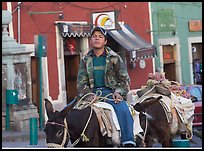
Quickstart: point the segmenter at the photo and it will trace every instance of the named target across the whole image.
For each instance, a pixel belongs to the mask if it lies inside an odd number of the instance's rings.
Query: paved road
[[[2,142],[2,147],[3,149],[10,148],[46,148],[46,144],[45,140],[38,140],[38,144],[36,145],[30,145],[30,141],[18,142]]]
[[[19,142],[2,142],[2,147],[3,149],[10,148],[47,148],[46,145],[46,143],[44,139],[40,139],[40,141],[39,139],[37,145],[30,145],[29,139],[28,141],[27,141],[21,142],[23,141]],[[195,134],[192,139],[195,143],[190,142],[192,143],[190,143],[190,148],[194,148],[198,149],[198,148],[202,149],[202,140],[201,138],[196,136]],[[153,148],[161,148],[161,144],[154,144]],[[174,139],[179,139],[179,137],[178,137]]]

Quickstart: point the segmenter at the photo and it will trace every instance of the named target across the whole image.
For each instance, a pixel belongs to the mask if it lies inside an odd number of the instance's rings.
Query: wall
[[[197,37],[202,37],[202,31],[195,32],[191,32],[190,33],[188,24],[189,20],[202,20],[202,3],[200,2],[151,2],[152,21],[153,27],[153,31],[154,46],[155,44],[158,48],[159,47],[158,43],[158,39],[163,39],[168,38],[166,39],[178,38],[179,40],[180,57],[181,69],[181,83],[186,84],[190,84],[192,80],[191,79],[193,72],[192,74],[191,68],[192,64],[190,62],[190,58],[191,52],[189,46],[188,38],[192,37],[196,38]],[[175,29],[176,33],[172,35],[173,31],[174,30],[171,31],[161,32],[159,26],[159,18],[158,13],[160,9],[166,10],[170,10],[168,9],[174,10],[175,16],[174,16],[176,28]],[[156,69],[160,69],[160,61],[159,57],[155,59]],[[167,13],[165,17],[169,17]],[[202,44],[202,39],[201,42]]]
[[[91,14],[94,12],[109,11],[116,10],[119,12],[118,17],[118,21],[123,21],[127,24],[129,24],[134,31],[147,41],[151,41],[150,33],[147,32],[150,28],[148,6],[148,2],[22,2],[20,8],[20,43],[25,44],[34,44],[34,35],[41,34],[45,34],[47,37],[47,54],[48,68],[49,94],[53,100],[57,100],[59,93],[59,77],[57,61],[58,60],[57,56],[56,35],[56,31],[55,27],[54,22],[59,21],[86,21],[91,24],[92,22],[91,18]],[[140,69],[138,62],[135,69],[130,69],[128,65],[128,71],[130,75],[131,79],[131,89],[136,88],[141,88],[139,87],[146,84],[146,82],[148,73],[153,72],[153,68],[152,59],[147,59],[145,69]],[[18,40],[18,16],[17,9],[13,14],[13,21],[14,37]],[[51,13],[54,11],[63,11],[64,19],[59,19],[58,16],[60,14]],[[31,12],[51,12],[49,14],[31,14]],[[12,2],[12,12],[17,6],[17,2]],[[6,2],[2,2],[3,5],[2,9],[6,9]]]

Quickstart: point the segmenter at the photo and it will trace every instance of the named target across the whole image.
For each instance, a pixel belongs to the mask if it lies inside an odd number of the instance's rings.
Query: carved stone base
[[[13,131],[30,131],[30,118],[37,118],[39,122],[39,116],[38,112],[37,107],[31,104],[28,105],[10,105],[10,130]],[[39,124],[38,122],[38,126],[39,128]]]

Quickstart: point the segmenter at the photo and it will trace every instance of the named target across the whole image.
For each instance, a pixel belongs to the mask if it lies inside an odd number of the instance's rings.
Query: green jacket
[[[130,89],[130,79],[127,70],[126,66],[123,61],[121,57],[115,52],[108,47],[105,47],[106,52],[107,56],[106,58],[105,77],[105,86],[113,89],[114,92],[117,92],[122,95],[125,100],[128,92]],[[77,86],[79,98],[80,97],[84,96],[83,95],[92,91],[94,87],[93,68],[92,56],[90,55],[92,50],[90,50],[82,59],[80,63],[80,65],[77,80]]]

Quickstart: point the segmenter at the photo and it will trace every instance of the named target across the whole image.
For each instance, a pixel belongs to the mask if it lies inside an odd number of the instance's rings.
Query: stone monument
[[[33,117],[38,118],[39,120],[39,115],[37,109],[37,107],[33,105],[32,100],[31,74],[31,59],[30,54],[35,50],[31,51],[26,51],[25,46],[21,45],[22,44],[17,43],[15,39],[9,36],[9,33],[7,29],[9,24],[12,20],[12,16],[10,12],[6,10],[2,10],[2,129],[4,129],[6,124],[5,123],[6,113],[5,115],[6,109],[6,95],[5,95],[7,90],[17,90],[18,92],[18,104],[11,104],[10,107],[10,130],[15,131],[29,131],[29,119]]]

